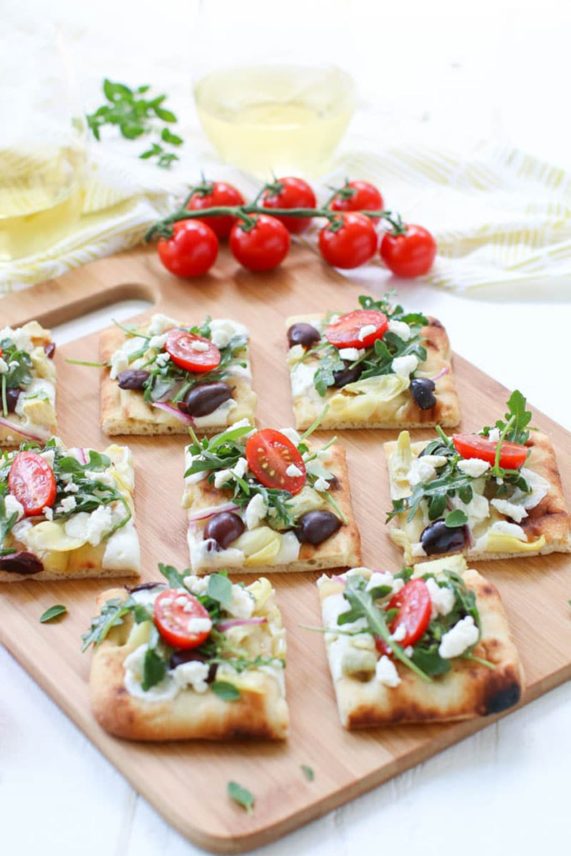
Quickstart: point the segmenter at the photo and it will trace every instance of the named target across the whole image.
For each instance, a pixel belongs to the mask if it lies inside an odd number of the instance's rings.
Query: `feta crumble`
[[[359,340],[362,341],[366,338],[372,334],[376,333],[376,328],[374,324],[369,324],[364,326],[359,330],[358,337]]]
[[[438,650],[441,658],[448,659],[460,656],[469,648],[476,644],[479,638],[479,631],[472,616],[467,616],[458,622],[447,632],[443,636]]]
[[[392,371],[398,376],[408,379],[411,374],[416,370],[419,364],[419,361],[416,356],[412,354],[394,358],[391,364]]]
[[[516,523],[520,523],[527,515],[527,510],[521,505],[519,505],[505,499],[494,498],[489,503],[500,513],[513,519]]]
[[[290,464],[286,470],[286,475],[290,477],[298,477],[303,475],[302,471],[294,464]]]
[[[365,351],[364,349],[359,349],[352,347],[338,349],[339,357],[343,360],[352,362],[357,360],[364,355]]]
[[[480,478],[490,467],[490,463],[476,458],[469,459],[460,460],[457,465],[458,470],[467,475],[473,478]]]
[[[401,683],[401,679],[393,662],[388,656],[383,655],[376,664],[375,675],[376,679],[383,685],[392,688],[396,687]]]
[[[245,511],[245,521],[246,525],[249,530],[256,528],[267,515],[268,509],[263,497],[261,494],[256,494],[249,502]]]
[[[404,341],[408,341],[411,337],[411,331],[410,326],[406,323],[401,321],[395,320],[390,320],[388,327],[389,331],[392,332]]]
[[[426,583],[430,596],[432,604],[432,613],[431,617],[434,619],[439,615],[446,616],[452,611],[455,601],[454,591],[449,586],[441,587],[434,579],[429,578]]]

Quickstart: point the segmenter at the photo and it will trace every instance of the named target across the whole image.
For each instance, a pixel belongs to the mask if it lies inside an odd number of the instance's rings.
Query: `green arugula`
[[[14,551],[3,549],[4,544],[7,537],[18,520],[18,514],[15,512],[10,515],[7,514],[6,507],[5,495],[0,494],[0,555],[7,554]],[[6,489],[4,485],[0,485],[0,488]]]
[[[234,781],[230,781],[227,785],[227,793],[230,799],[246,810],[248,814],[252,814],[254,809],[255,802],[255,798],[251,792],[248,789]]]
[[[149,84],[134,88],[104,78],[103,85],[103,92],[107,103],[103,104],[92,113],[86,116],[87,124],[96,140],[101,141],[101,129],[105,126],[116,126],[123,137],[131,140],[157,133],[161,142],[152,142],[149,147],[138,156],[142,159],[156,158],[158,167],[169,168],[173,162],[179,159],[178,155],[166,149],[163,144],[176,147],[182,145],[184,140],[169,129],[166,125],[178,122],[176,115],[164,106],[167,96],[163,94],[151,97]],[[157,123],[166,123],[162,128]]]
[[[300,767],[306,779],[310,782],[314,781],[315,777],[314,769],[307,765],[303,764]]]
[[[57,604],[45,610],[42,614],[39,619],[40,623],[48,623],[53,621],[59,618],[64,615],[66,615],[68,611],[66,606],[61,604]]]
[[[525,444],[529,438],[529,431],[528,426],[532,418],[532,413],[525,408],[527,404],[526,399],[519,390],[514,390],[507,402],[508,411],[505,415],[504,420],[499,420],[495,423],[495,427],[499,429],[503,440],[510,442],[521,444]],[[483,428],[481,433],[485,436],[489,435],[491,428],[487,426]]]
[[[82,642],[81,652],[85,651],[92,645],[97,648],[107,636],[113,627],[120,626],[123,622],[124,618],[130,613],[134,604],[127,600],[122,600],[118,597],[105,602],[98,615],[92,618],[89,629],[81,636]]]
[[[5,338],[0,341],[0,356],[7,365],[7,371],[0,374],[0,412],[5,419],[8,415],[7,389],[25,389],[32,382],[32,361],[28,352],[18,348],[11,338]]]

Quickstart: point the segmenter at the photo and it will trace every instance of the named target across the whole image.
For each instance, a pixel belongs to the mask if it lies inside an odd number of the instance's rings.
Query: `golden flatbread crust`
[[[244,573],[266,574],[324,570],[334,568],[343,568],[359,565],[361,558],[361,547],[359,531],[353,517],[349,477],[345,449],[336,445],[330,448],[330,458],[326,466],[337,476],[338,483],[332,490],[332,494],[349,523],[341,526],[337,533],[319,545],[301,544],[298,560],[285,565],[275,565],[242,567],[239,572]],[[228,497],[213,485],[204,480],[193,484],[186,484],[182,505],[190,511],[213,506],[228,501]],[[209,573],[213,569],[197,569],[192,572],[201,575]]]
[[[436,381],[436,405],[428,410],[422,410],[415,402],[409,390],[404,391],[389,403],[379,402],[366,419],[344,420],[331,411],[325,414],[320,424],[320,429],[393,428],[429,427],[439,424],[444,427],[454,427],[460,423],[460,411],[452,365],[452,356],[447,332],[439,320],[429,316],[429,324],[421,330],[428,356],[422,367],[421,375],[434,376],[443,370],[448,371]],[[328,391],[325,396],[293,395],[293,405],[296,429],[307,429],[320,414],[329,399],[340,390]],[[306,322],[310,323],[322,317],[315,314],[289,317],[286,321],[286,330],[294,323]]]
[[[239,700],[227,703],[209,690],[202,694],[188,689],[181,691],[174,699],[167,701],[146,701],[130,695],[124,685],[124,660],[138,645],[128,646],[127,641],[130,626],[126,621],[124,626],[115,628],[94,652],[90,676],[90,695],[92,709],[96,719],[104,729],[115,736],[131,740],[152,741],[166,741],[191,739],[224,740],[247,737],[280,740],[287,738],[289,717],[286,699],[281,695],[276,681],[268,674],[258,672],[260,693],[241,689]],[[113,589],[103,592],[98,599],[98,607],[111,598],[127,598],[124,589]]]
[[[495,664],[495,670],[471,661],[455,661],[450,672],[427,683],[406,667],[396,663],[401,682],[397,687],[386,687],[374,678],[365,682],[346,676],[336,682],[335,689],[340,718],[344,728],[354,729],[392,724],[458,721],[499,713],[519,703],[524,686],[524,675],[519,656],[511,635],[506,614],[497,588],[475,570],[469,569],[462,574],[468,588],[475,592],[481,619],[482,636],[473,654]],[[333,593],[330,584],[320,596]]]
[[[120,389],[116,380],[111,380],[109,369],[104,369],[101,384],[101,412],[102,430],[109,436],[128,434],[135,435],[160,435],[169,434],[188,435],[188,426],[170,414],[145,402],[140,392]],[[248,380],[241,377],[234,376],[228,381],[233,387],[233,396],[236,406],[225,415],[225,420],[217,425],[197,428],[198,433],[206,435],[217,433],[234,422],[246,418],[254,425],[257,397]],[[102,362],[107,362],[124,341],[125,336],[120,329],[113,328],[102,332],[100,336],[100,357]],[[245,350],[248,359],[248,345]]]
[[[555,552],[571,552],[571,516],[567,508],[556,458],[556,454],[550,439],[545,433],[532,429],[526,445],[532,450],[525,466],[544,478],[549,482],[549,491],[539,504],[528,512],[528,516],[521,521],[520,525],[528,536],[528,542],[544,538],[545,545],[536,550],[523,553],[493,552],[477,549],[473,546],[458,552],[463,554],[469,561],[514,558],[522,558],[539,555],[545,555]],[[387,462],[396,449],[396,441],[384,443],[384,448]],[[421,441],[411,444],[413,450],[420,451],[426,446],[428,441]],[[427,557],[408,557],[406,561],[413,564],[423,560]],[[389,526],[393,529],[399,529],[398,517],[394,517]],[[432,559],[453,555],[453,553],[430,555]]]

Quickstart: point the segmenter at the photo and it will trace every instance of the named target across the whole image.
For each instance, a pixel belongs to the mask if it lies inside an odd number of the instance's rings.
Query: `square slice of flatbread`
[[[222,674],[219,668],[214,679],[232,683],[240,691],[238,700],[226,700],[215,693],[210,686],[197,692],[193,685],[182,686],[179,691],[150,693],[146,699],[140,687],[135,695],[127,689],[125,660],[149,640],[148,623],[135,624],[131,614],[121,624],[113,628],[106,638],[94,651],[90,676],[90,693],[93,712],[100,725],[114,736],[132,740],[161,741],[200,739],[221,741],[245,737],[281,740],[287,738],[289,718],[285,692],[284,669],[275,667],[252,668],[238,673]],[[257,626],[248,654],[253,658],[257,655],[285,660],[285,632],[273,589],[253,615],[266,620]],[[97,600],[98,609],[111,599],[127,599],[126,589],[112,589],[102,593]],[[176,674],[166,676],[166,684],[171,686],[179,678]],[[270,589],[268,581],[258,580],[254,586],[264,583]],[[135,680],[131,669],[131,681]]]
[[[231,497],[231,492],[216,488],[205,479],[198,481],[186,479],[182,506],[188,509],[189,515],[188,541],[190,554],[190,566],[194,574],[203,574],[215,567],[240,568],[243,573],[283,573],[348,567],[360,561],[360,535],[353,517],[349,479],[345,450],[340,445],[333,445],[329,450],[326,466],[336,477],[336,482],[331,488],[331,495],[347,522],[341,525],[337,532],[317,546],[306,543],[299,544],[295,541],[297,556],[283,561],[280,557],[290,552],[287,542],[283,544],[273,563],[258,564],[256,560],[250,560],[230,545],[230,549],[211,553],[202,551],[200,546],[204,541],[204,530],[206,519],[193,520],[197,512],[227,505]],[[293,543],[294,533],[288,532],[284,536]],[[323,505],[324,509],[334,511],[330,505]]]
[[[188,435],[188,424],[172,413],[144,401],[143,391],[121,389],[111,370],[105,368],[101,383],[101,411],[102,429],[108,436],[123,435],[152,435],[173,434]],[[254,420],[257,397],[252,388],[248,343],[240,353],[240,362],[244,364],[234,370],[225,379],[232,389],[232,398],[210,415],[194,418],[194,428],[197,433],[207,435],[216,433],[234,422],[246,418],[253,424]],[[111,328],[101,333],[100,340],[100,359],[110,365],[114,355],[126,341],[125,333],[121,329]],[[180,325],[172,319],[166,319],[161,328],[162,332]],[[150,325],[143,323],[140,328],[143,332]],[[200,376],[189,373],[189,377],[197,377],[200,382]],[[240,324],[241,331],[246,329]]]
[[[337,636],[327,633],[325,637],[341,724],[348,729],[354,729],[395,724],[457,721],[499,713],[518,703],[524,686],[523,671],[517,650],[512,639],[505,610],[496,587],[473,569],[459,570],[457,557],[453,560],[469,590],[475,593],[481,622],[481,637],[473,651],[474,655],[491,663],[494,668],[457,657],[453,659],[450,671],[427,682],[398,661],[394,660],[400,683],[395,686],[387,686],[378,679],[375,672],[365,674],[339,669],[335,647]],[[338,577],[322,577],[318,584],[325,626],[331,614],[330,599],[342,597],[345,585],[344,580]],[[432,561],[416,567],[415,576],[429,571],[438,573]],[[358,569],[366,575],[372,575],[369,569]],[[374,657],[380,658],[373,645]],[[345,653],[346,663],[352,662]]]
[[[313,376],[320,362],[315,356],[300,362],[299,347],[289,348],[288,357],[296,429],[307,429],[322,413],[327,404],[328,410],[321,418],[320,429],[427,427],[439,424],[445,427],[455,427],[460,421],[459,402],[455,387],[450,346],[446,330],[437,319],[431,318],[428,325],[422,329],[422,343],[427,351],[427,360],[419,366],[418,376],[437,377],[435,390],[436,406],[424,411],[415,402],[409,388],[393,394],[390,390],[383,393],[354,394],[347,388],[328,388],[324,397],[320,396],[313,384]],[[293,316],[286,320],[286,330],[294,323],[313,323],[323,321],[321,316],[313,314]]]
[[[470,561],[523,557],[571,551],[571,517],[567,508],[554,448],[548,436],[537,430],[531,430],[527,445],[531,450],[525,468],[545,480],[548,488],[546,494],[536,506],[530,509],[518,524],[489,504],[489,516],[471,526],[469,518],[470,540],[462,550],[453,550],[446,554],[462,553]],[[420,538],[422,532],[429,522],[426,511],[422,506],[411,522],[407,522],[407,511],[396,515],[389,524],[389,532],[392,539],[403,551],[406,564],[413,564],[427,558],[421,549]],[[398,440],[384,443],[384,448],[388,467],[391,497],[395,499],[408,495],[409,491],[401,480],[397,482],[395,468]],[[489,532],[490,528],[499,522],[506,523],[511,527],[521,528],[523,537],[508,537]],[[427,444],[427,440],[410,443],[413,458],[417,457]],[[431,554],[431,558],[436,558],[438,554]]]

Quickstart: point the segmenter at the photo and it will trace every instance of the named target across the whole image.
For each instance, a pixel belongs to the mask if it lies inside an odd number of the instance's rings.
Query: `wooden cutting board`
[[[100,581],[12,584],[0,589],[0,638],[26,669],[150,803],[183,834],[201,846],[217,852],[240,852],[262,845],[345,802],[491,723],[489,718],[460,724],[404,726],[349,733],[340,728],[322,638],[299,627],[321,623],[314,574],[273,575],[288,634],[287,688],[291,717],[291,737],[284,745],[242,741],[234,744],[182,743],[159,745],[129,743],[109,737],[91,718],[88,701],[89,654],[80,654],[79,639],[93,613],[95,594],[109,585]],[[0,323],[23,323],[33,318],[52,325],[123,298],[144,297],[156,303],[155,309],[194,324],[208,314],[241,320],[251,328],[254,385],[259,397],[259,423],[277,427],[291,424],[292,414],[285,358],[284,319],[288,314],[353,309],[360,289],[321,264],[309,250],[296,248],[284,268],[266,276],[239,271],[224,252],[214,275],[195,282],[181,282],[161,269],[152,250],[139,250],[91,264],[57,280],[0,301]],[[571,554],[477,564],[501,590],[529,682],[523,704],[571,677],[571,624],[567,600],[571,595]],[[185,516],[181,508],[184,437],[126,438],[134,451],[137,476],[136,508],[143,553],[144,580],[155,578],[158,561],[186,567]],[[383,520],[389,502],[382,442],[395,437],[396,431],[338,431],[347,448],[355,515],[362,535],[364,564],[393,569],[400,567],[400,555],[388,538]],[[97,334],[58,349],[60,435],[67,444],[103,448],[109,440],[99,431],[98,370],[65,364],[64,358],[98,359]],[[455,367],[465,430],[476,429],[503,413],[507,390],[465,361],[456,357]],[[553,437],[566,490],[571,484],[570,434],[537,411],[533,422]],[[226,797],[227,781],[236,780],[255,793],[255,814],[248,815]],[[66,603],[70,614],[59,624],[40,625],[38,616],[53,603]],[[301,764],[314,768],[315,781],[306,781]],[[428,431],[414,431],[417,439],[429,436]]]

